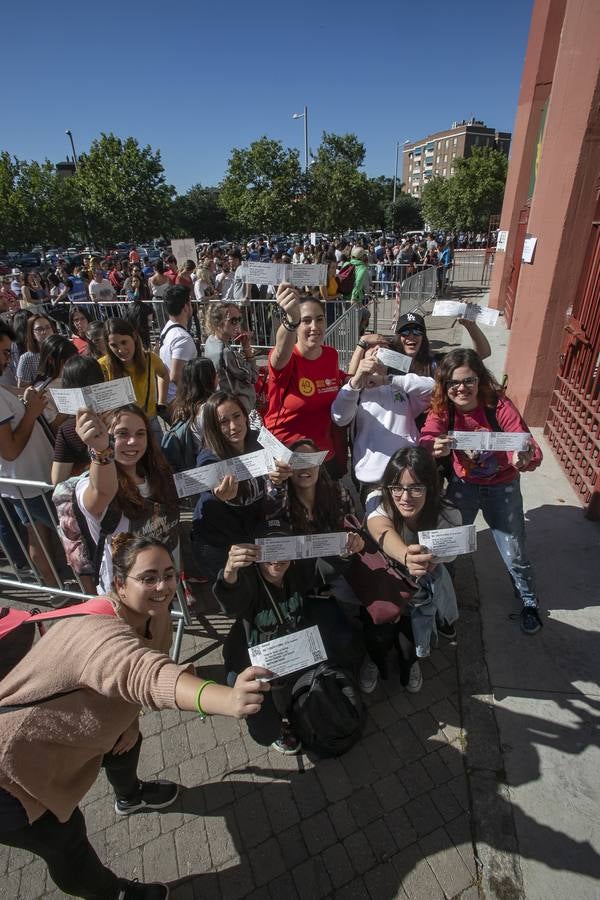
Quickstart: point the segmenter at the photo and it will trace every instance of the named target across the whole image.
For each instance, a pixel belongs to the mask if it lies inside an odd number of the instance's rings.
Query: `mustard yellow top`
[[[146,352],[144,369],[142,373],[137,372],[132,364],[123,364],[124,373],[131,378],[137,403],[145,412],[150,419],[156,415],[157,397],[157,391],[156,376],[164,377],[165,371],[165,365],[157,355],[151,352]],[[106,381],[111,381],[109,362],[107,356],[103,356],[98,361],[101,367]],[[147,365],[150,360],[150,366]],[[146,405],[146,396],[148,400]]]

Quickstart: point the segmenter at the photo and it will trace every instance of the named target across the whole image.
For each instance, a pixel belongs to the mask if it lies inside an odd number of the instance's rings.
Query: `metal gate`
[[[530,209],[529,203],[520,211],[520,213],[513,255],[512,269],[506,291],[506,297],[504,309],[504,313],[507,327],[510,328],[512,321],[521,265],[521,260],[527,228]]]
[[[544,431],[559,460],[586,507],[586,517],[596,520],[600,519],[600,221],[593,222],[581,280],[572,311],[567,320],[556,382]],[[600,198],[595,218],[600,219]]]

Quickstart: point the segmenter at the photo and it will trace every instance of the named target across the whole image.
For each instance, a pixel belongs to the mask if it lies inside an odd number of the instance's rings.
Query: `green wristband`
[[[198,690],[196,697],[195,704],[201,719],[203,722],[206,718],[206,714],[201,705],[201,696],[203,691],[207,686],[213,684],[217,683],[213,680],[205,680]]]

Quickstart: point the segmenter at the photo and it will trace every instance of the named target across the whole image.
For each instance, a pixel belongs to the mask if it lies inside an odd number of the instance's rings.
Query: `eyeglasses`
[[[390,493],[394,499],[401,499],[405,492],[412,498],[419,498],[425,495],[427,489],[425,484],[413,484],[405,486],[401,485],[396,485],[390,488]]]
[[[230,317],[227,321],[231,324],[236,325],[241,323],[242,321],[242,317]]]
[[[478,376],[470,376],[464,379],[454,380],[450,380],[446,382],[447,387],[448,391],[457,391],[459,387],[463,386],[467,387],[471,387],[475,386],[478,382]]]
[[[136,581],[144,587],[150,589],[154,589],[160,584],[170,585],[176,583],[179,576],[177,572],[173,572],[160,576],[152,574],[137,576],[126,576]]]
[[[49,327],[45,327],[41,326],[43,327],[35,327],[33,330],[34,333],[39,334],[45,333],[49,333],[53,330]]]
[[[416,336],[420,336],[422,337],[424,333],[422,329],[417,326],[413,326],[406,328],[404,328],[399,332],[400,336],[407,336],[411,335]]]

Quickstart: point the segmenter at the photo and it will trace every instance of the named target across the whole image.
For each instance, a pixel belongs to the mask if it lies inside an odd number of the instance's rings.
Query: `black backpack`
[[[294,732],[306,749],[312,750],[322,757],[336,757],[350,749],[361,737],[366,715],[366,711],[356,679],[349,670],[324,662],[302,674],[292,686],[289,718]]]

